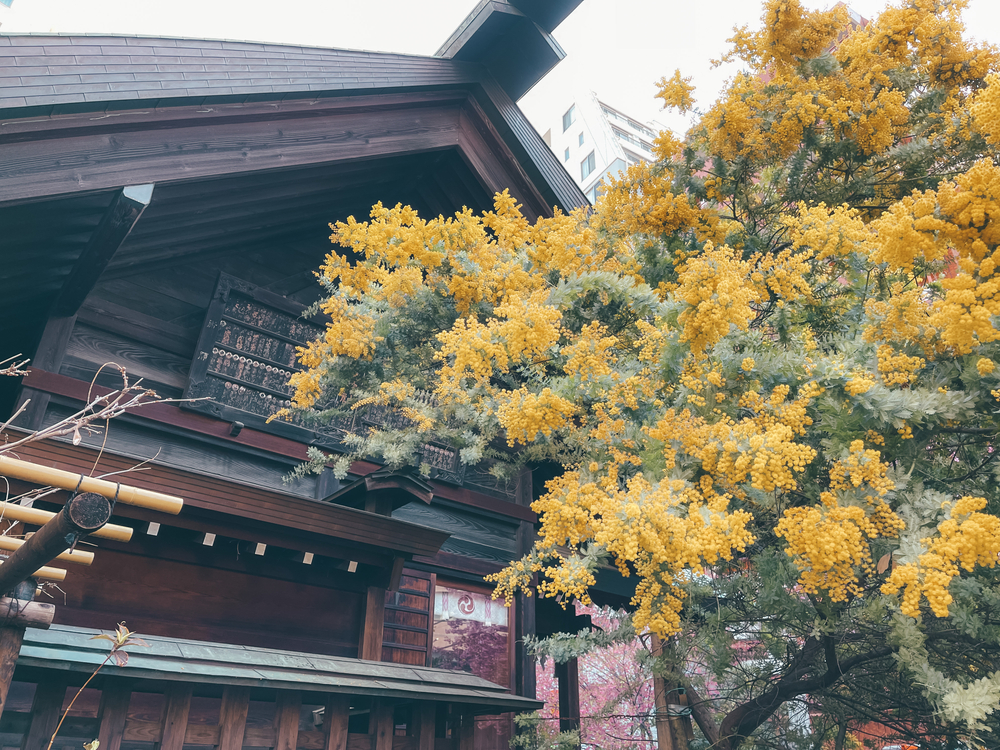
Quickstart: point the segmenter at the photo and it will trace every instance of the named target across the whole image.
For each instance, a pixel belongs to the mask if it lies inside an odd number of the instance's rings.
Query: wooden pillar
[[[370,720],[370,734],[374,735],[373,750],[392,750],[394,730],[393,713],[393,705],[387,701],[375,699],[372,706]]]
[[[64,357],[65,350],[76,322],[76,314],[63,317],[51,317],[47,322],[33,358],[30,364],[33,367],[51,372],[58,372]],[[24,386],[18,399],[17,407],[30,399],[30,403],[15,421],[16,425],[32,431],[41,428],[44,415],[50,401],[50,394]]]
[[[229,686],[224,689],[221,702],[219,724],[220,732],[217,750],[242,750],[249,704],[249,688],[233,686]]]
[[[670,705],[686,705],[686,699],[675,686],[667,684],[663,677],[654,673],[653,682],[658,747],[662,750],[682,750],[693,737],[690,716],[671,716]],[[663,654],[665,644],[653,633],[651,643],[653,655],[658,657]]]
[[[62,707],[66,692],[66,682],[60,679],[39,683],[36,689],[31,710],[31,722],[21,750],[45,750],[60,719]]]
[[[301,699],[300,691],[278,691],[274,722],[276,739],[273,750],[296,750],[298,740]]]
[[[458,750],[474,750],[475,730],[475,716],[470,713],[464,713],[461,717],[461,724],[459,730],[459,735]]]
[[[558,681],[560,731],[572,731],[580,729],[580,705],[578,659],[574,657],[561,664],[555,664],[555,674]]]
[[[525,648],[525,637],[536,635],[536,626],[535,605],[537,597],[533,596],[529,597],[519,592],[514,610],[515,641],[514,656],[515,693],[530,698],[536,698],[536,660]],[[522,521],[519,526],[516,539],[518,556],[522,557],[529,553],[534,544],[536,536],[533,524]],[[530,472],[528,472],[528,481],[530,481]]]
[[[25,627],[3,626],[0,630],[0,718],[2,716],[20,649],[22,644]]]
[[[183,750],[190,710],[192,695],[192,686],[185,684],[172,684],[167,690],[165,696],[166,704],[163,717],[159,750]]]
[[[323,731],[324,731],[324,750],[346,750],[348,739],[349,705],[349,700],[348,696],[333,694],[328,697],[325,707]]]
[[[365,660],[380,661],[382,656],[382,649],[385,607],[385,588],[369,586],[367,590],[364,622],[362,627],[358,657]]]
[[[431,702],[423,702],[413,705],[413,719],[415,726],[413,734],[417,739],[417,750],[434,750],[435,744],[436,712],[436,704]]]
[[[100,723],[98,737],[99,747],[105,750],[120,750],[123,735],[131,696],[132,688],[131,680],[118,679],[105,681],[102,691],[99,719]]]

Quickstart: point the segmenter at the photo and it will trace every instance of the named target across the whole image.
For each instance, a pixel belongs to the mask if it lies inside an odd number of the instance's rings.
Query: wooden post
[[[279,691],[278,695],[274,721],[276,738],[273,750],[296,750],[299,730],[299,718],[301,702],[301,695],[299,691]]]
[[[361,634],[358,657],[365,660],[380,661],[382,656],[382,647],[384,626],[385,598],[386,589],[380,587],[368,586],[366,596],[365,616]]]
[[[394,730],[393,715],[393,705],[386,701],[376,698],[373,702],[370,723],[370,733],[374,735],[373,750],[392,750]]]
[[[0,628],[0,718],[2,716],[17,660],[22,643],[25,628],[8,626]]]
[[[172,684],[166,691],[166,704],[163,719],[159,750],[183,750],[184,741],[188,723],[192,694],[192,686],[188,684]]]
[[[578,659],[574,657],[561,664],[556,664],[555,671],[558,682],[560,732],[580,730],[580,707]]]
[[[475,732],[475,716],[470,713],[463,713],[461,717],[461,725],[459,729],[459,735],[458,750],[474,750]]]
[[[66,683],[62,678],[51,681],[39,683],[34,696],[31,712],[31,723],[23,745],[23,750],[45,750],[60,718],[62,707],[66,692]]]
[[[123,679],[105,681],[102,691],[101,702],[99,713],[100,724],[98,737],[99,747],[105,750],[120,750],[123,735],[131,696],[131,681]]]
[[[219,726],[220,732],[217,750],[242,750],[249,704],[249,688],[233,686],[227,686],[223,692],[220,710]]]
[[[434,750],[435,744],[436,712],[436,704],[432,702],[421,702],[414,705],[413,710],[413,719],[416,726],[414,733],[417,739],[417,750]]]
[[[348,696],[333,694],[327,698],[324,713],[324,750],[346,750],[348,739],[349,705],[349,700]]]
[[[0,593],[6,593],[47,563],[73,545],[80,539],[104,526],[111,517],[111,505],[107,498],[95,493],[83,493],[71,497],[63,508],[5,560],[0,567]]]
[[[536,698],[536,678],[535,659],[525,648],[525,637],[536,635],[536,620],[535,605],[537,597],[533,596],[529,597],[520,592],[516,599],[516,606],[514,610],[515,640],[514,666],[515,680],[515,693],[530,698]],[[523,521],[519,525],[516,538],[518,556],[522,557],[528,554],[533,546],[536,536],[533,525]],[[519,477],[518,489],[520,490],[523,480]],[[530,484],[530,471],[527,471],[527,480]]]
[[[686,747],[689,740],[693,738],[690,716],[671,716],[670,704],[685,706],[687,702],[676,686],[668,686],[662,676],[654,674],[653,681],[658,747],[662,750],[680,750]],[[651,648],[654,656],[660,657],[664,650],[664,644],[658,636],[652,633]]]

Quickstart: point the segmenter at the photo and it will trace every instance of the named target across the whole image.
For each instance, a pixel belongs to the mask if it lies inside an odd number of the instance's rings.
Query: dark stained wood
[[[461,717],[461,724],[458,730],[458,750],[474,750],[475,746],[475,717],[470,713],[464,713]]]
[[[237,516],[250,520],[346,540],[368,547],[381,546],[409,555],[436,551],[447,537],[445,533],[345,507],[321,503],[250,487],[240,487],[239,495],[233,495],[234,484],[221,479],[192,474],[168,467],[151,465],[130,475],[130,483],[138,487],[156,489],[184,497],[186,506]],[[97,456],[94,450],[65,443],[29,444],[21,453],[23,458],[43,465],[75,471],[90,471]],[[100,463],[101,471],[129,469],[136,464],[132,459],[105,454]],[[304,547],[301,551],[315,551]]]
[[[66,690],[66,682],[62,678],[40,683],[36,688],[31,711],[31,723],[21,750],[45,750],[54,731],[59,721]]]
[[[297,691],[280,691],[278,694],[274,720],[275,738],[272,750],[296,750],[299,731],[299,714],[301,703],[301,694]]]
[[[49,318],[46,324],[32,360],[33,366],[54,372],[58,370],[63,360],[65,350],[76,321],[76,316]],[[40,427],[50,400],[50,393],[29,387],[23,386],[16,405],[20,406],[26,401],[31,399],[24,411],[15,423],[29,430],[36,430]]]
[[[536,679],[535,658],[525,648],[525,636],[535,637],[536,633],[536,613],[535,604],[538,597],[529,597],[519,592],[517,602],[514,614],[514,693],[531,698],[536,697]],[[526,555],[535,544],[536,534],[533,524],[522,522],[519,526],[517,534],[517,553],[520,558]],[[530,471],[527,479],[530,484]]]
[[[396,107],[376,112],[332,114],[324,118],[300,116],[282,120],[267,112],[257,119],[202,122],[190,120],[167,130],[138,126],[111,139],[83,128],[67,139],[26,140],[4,146],[5,159],[0,169],[0,201],[114,187],[138,180],[148,182],[199,178],[274,167],[284,167],[344,159],[355,159],[455,147],[459,141],[459,113],[456,107]],[[62,165],[79,162],[85,156],[86,164],[70,170]]]
[[[2,717],[15,667],[22,643],[25,628],[9,625],[0,626],[0,717]]]
[[[348,742],[349,696],[331,694],[327,699],[324,712],[323,737],[322,750],[347,750]]]
[[[156,349],[146,343],[95,328],[83,323],[77,325],[66,347],[64,361],[61,369],[65,371],[72,368],[78,372],[87,374],[88,381],[101,366],[108,362],[113,362],[126,368],[132,381],[142,378],[160,385],[167,385],[179,394],[186,384],[190,362],[189,358]],[[105,369],[112,381],[120,385],[120,377],[115,369]]]
[[[249,428],[243,429],[237,438],[229,435],[230,423],[186,411],[169,404],[150,404],[136,414],[149,420],[207,435],[232,443],[256,448],[301,461],[307,459],[305,444]],[[473,492],[464,488],[431,482],[435,496],[534,523],[538,518],[529,508]],[[32,369],[25,381],[34,389],[79,400],[85,399],[90,383],[38,369]],[[377,463],[355,462],[351,467],[351,473],[363,475],[382,469]],[[111,392],[109,388],[95,387],[93,393],[99,395]]]
[[[53,306],[53,316],[60,317],[75,315],[114,255],[149,203],[152,196],[153,184],[124,187],[116,194],[64,284]]]
[[[105,750],[119,750],[122,742],[132,689],[131,680],[119,679],[108,683],[102,691],[99,713],[100,724],[98,738],[100,743],[99,747]]]
[[[223,690],[222,702],[220,710],[218,750],[241,750],[246,729],[246,722],[249,705],[250,689],[245,687],[228,686]]]
[[[395,591],[398,589],[400,580],[401,579],[405,562],[405,558],[399,556],[394,557],[389,579],[389,583],[387,587],[387,591]]]
[[[394,727],[393,722],[393,705],[388,701],[377,699],[373,703],[371,716],[372,730],[374,737],[374,750],[392,750],[393,746]]]
[[[192,686],[188,684],[175,684],[169,686],[166,692],[166,704],[160,734],[157,739],[160,743],[159,750],[182,750],[189,718],[192,694]]]
[[[358,654],[359,658],[374,661],[380,661],[382,657],[382,649],[384,629],[385,601],[385,588],[371,586],[367,588],[364,622],[362,628]]]
[[[555,664],[555,672],[558,683],[559,717],[560,731],[569,731],[580,730],[580,707],[578,659],[574,657],[561,664]]]
[[[436,703],[422,702],[413,707],[413,715],[416,726],[413,733],[417,740],[417,750],[434,750],[435,738],[436,710]]]
[[[193,328],[185,328],[101,298],[91,296],[81,308],[77,316],[78,321],[92,327],[142,342],[189,360],[193,355],[194,347],[198,332]]]

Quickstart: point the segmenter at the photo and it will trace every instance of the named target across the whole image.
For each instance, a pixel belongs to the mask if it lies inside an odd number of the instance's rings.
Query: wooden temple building
[[[493,193],[508,188],[530,218],[587,205],[587,200],[514,103],[563,56],[550,33],[580,0],[483,0],[434,57],[224,41],[85,35],[0,35],[0,358],[21,353],[33,360],[27,377],[0,379],[0,423],[31,399],[6,436],[53,424],[120,381],[104,363],[115,362],[163,396],[201,400],[149,405],[112,421],[106,433],[27,444],[16,458],[80,474],[112,474],[143,463],[122,482],[185,499],[177,516],[119,503],[113,520],[132,529],[131,542],[95,537],[90,567],[72,567],[58,588],[46,587],[44,600],[56,607],[51,627],[26,630],[0,719],[0,747],[44,750],[72,695],[107,654],[106,642],[90,638],[122,621],[150,644],[132,649],[128,666],[106,665],[69,711],[51,747],[63,750],[100,738],[100,750],[346,750],[506,748],[512,713],[534,709],[534,663],[523,653],[522,636],[574,624],[529,598],[505,609],[482,580],[530,547],[536,518],[528,505],[541,488],[529,473],[505,485],[442,445],[426,445],[429,480],[361,462],[343,482],[328,474],[283,482],[311,444],[336,450],[337,436],[265,419],[286,401],[295,348],[320,330],[299,313],[320,294],[313,275],[329,248],[329,222],[366,215],[374,202],[409,204],[425,215],[491,207]],[[67,494],[37,500],[34,507],[58,511]],[[357,429],[389,417],[372,410],[358,416]]]

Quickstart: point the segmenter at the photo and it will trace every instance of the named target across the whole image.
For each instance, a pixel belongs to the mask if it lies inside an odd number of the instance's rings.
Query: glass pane
[[[465,671],[506,687],[510,680],[508,610],[501,602],[493,601],[489,595],[437,585],[435,595],[435,619],[432,663],[436,667]]]

